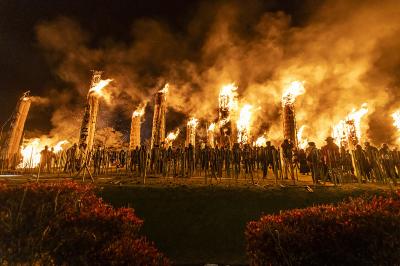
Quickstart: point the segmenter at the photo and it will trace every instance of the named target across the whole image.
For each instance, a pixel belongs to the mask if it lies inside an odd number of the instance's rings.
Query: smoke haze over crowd
[[[109,126],[128,134],[132,112],[143,102],[149,102],[146,110],[145,137],[149,137],[150,133],[153,94],[167,82],[171,85],[168,97],[167,132],[185,124],[188,117],[196,117],[203,122],[217,120],[218,94],[222,85],[232,83],[238,86],[239,106],[248,103],[253,105],[252,133],[256,137],[264,133],[273,140],[281,139],[281,97],[283,89],[291,82],[297,80],[303,81],[306,92],[296,100],[297,126],[305,125],[304,136],[321,144],[326,136],[331,135],[333,126],[355,108],[367,103],[369,111],[362,121],[363,139],[378,144],[385,142],[395,144],[398,133],[393,125],[391,114],[400,107],[400,53],[400,5],[397,0],[311,1],[293,1],[294,10],[290,1],[280,6],[273,1],[252,0],[248,1],[200,1],[195,4],[185,6],[187,13],[181,11],[182,20],[176,19],[171,22],[161,16],[145,16],[132,18],[123,37],[118,38],[107,34],[101,35],[76,17],[61,13],[48,18],[43,18],[33,25],[33,41],[37,50],[45,59],[46,65],[56,83],[43,81],[43,88],[40,92],[39,104],[30,113],[50,112],[48,132],[38,132],[43,126],[43,122],[27,124],[28,135],[47,134],[75,141],[78,135],[85,99],[89,87],[92,68],[104,70],[104,78],[112,78],[113,82],[105,89],[112,95],[109,101],[102,101],[98,128]],[[9,102],[17,101],[18,95],[7,96]],[[2,114],[2,121],[7,120],[7,114]]]

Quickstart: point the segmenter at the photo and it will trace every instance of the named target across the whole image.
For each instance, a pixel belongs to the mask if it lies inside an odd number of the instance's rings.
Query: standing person
[[[241,154],[240,147],[238,143],[235,143],[233,146],[233,160],[234,170],[234,174],[236,181],[237,181],[240,175],[241,165]]]
[[[369,170],[370,168],[369,174],[369,178],[377,180],[382,181],[382,173],[379,167],[378,162],[379,155],[379,151],[376,147],[372,146],[369,142],[365,142],[365,154],[368,165]]]
[[[53,164],[54,164],[56,159],[56,155],[54,151],[54,147],[52,147],[48,152],[46,166],[47,164],[47,172],[50,173],[52,172]]]
[[[275,168],[274,157],[274,153],[276,153],[276,150],[274,146],[272,144],[271,146],[271,141],[267,141],[266,144],[266,153],[267,169],[266,169],[268,172],[268,168],[271,168],[274,173],[276,169]]]
[[[294,183],[295,181],[294,171],[293,160],[293,149],[294,147],[292,143],[287,139],[286,138],[282,144],[281,143],[283,161],[284,165],[284,178],[288,180],[289,174],[290,171],[291,178]]]
[[[320,177],[320,162],[319,153],[317,148],[314,142],[310,142],[308,143],[308,147],[306,150],[306,159],[309,167],[311,171],[312,179],[314,184],[317,184]]]
[[[70,173],[74,172],[76,159],[77,144],[75,142],[74,144],[71,148],[67,149],[66,154],[67,155],[66,162],[64,168],[64,172],[67,173],[67,172]]]
[[[390,150],[387,144],[383,144],[380,150],[379,149],[380,158],[384,172],[385,175],[391,179],[395,185],[397,184],[396,180],[397,176],[396,174],[394,162],[391,151]]]
[[[307,157],[305,152],[304,149],[300,149],[298,153],[298,155],[299,169],[300,173],[304,175],[309,174],[310,170],[310,169],[307,163]]]
[[[334,143],[334,139],[330,136],[326,138],[327,145],[323,146],[321,150],[322,160],[324,164],[325,172],[326,176],[327,176],[331,179],[334,184],[338,183],[338,179],[335,175],[335,168],[338,167],[339,163],[340,156],[339,147]]]
[[[40,158],[40,172],[44,172],[45,169],[47,169],[47,165],[49,161],[49,152],[47,144],[44,149],[40,153],[41,157]]]
[[[356,148],[354,152],[355,162],[356,160],[356,166],[360,175],[368,180],[370,180],[370,169],[367,158],[366,159],[365,153],[361,146],[362,145],[356,145]]]
[[[145,179],[147,175],[147,171],[148,153],[146,148],[145,145],[142,145],[140,149],[139,158],[139,172],[141,179],[142,177],[143,183],[145,183]]]
[[[227,178],[231,178],[231,166],[232,156],[232,152],[230,148],[228,147],[226,147],[225,150],[225,157],[224,155],[225,163],[225,168],[226,176]]]

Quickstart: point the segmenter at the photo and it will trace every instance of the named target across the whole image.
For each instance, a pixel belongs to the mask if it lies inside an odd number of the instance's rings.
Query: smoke
[[[256,137],[266,132],[269,139],[278,140],[282,138],[280,116],[282,91],[289,82],[296,80],[304,81],[306,93],[297,98],[296,105],[298,127],[306,125],[303,137],[321,144],[327,135],[331,135],[331,127],[346,116],[354,108],[359,108],[364,102],[368,104],[369,114],[362,120],[363,138],[378,144],[384,142],[394,142],[396,132],[389,115],[396,109],[400,98],[399,84],[400,58],[400,14],[398,0],[365,1],[328,0],[314,7],[306,4],[303,11],[308,15],[299,23],[294,23],[291,15],[282,11],[273,12],[266,10],[262,1],[218,1],[202,3],[183,31],[176,31],[165,23],[152,19],[141,19],[133,22],[130,42],[118,42],[109,39],[93,44],[91,35],[72,19],[63,17],[37,25],[36,30],[38,42],[47,56],[57,76],[71,86],[72,90],[62,93],[79,97],[65,97],[64,102],[53,114],[53,134],[76,136],[79,130],[79,117],[90,81],[90,69],[103,69],[106,76],[115,80],[106,90],[111,94],[111,99],[98,118],[108,126],[119,121],[127,121],[124,127],[128,129],[131,114],[141,102],[152,101],[152,95],[167,82],[171,85],[167,100],[170,107],[167,123],[186,123],[182,117],[196,117],[205,122],[217,119],[218,94],[222,85],[233,82],[238,86],[240,105],[248,103],[254,105],[252,132]],[[151,121],[144,126],[151,127]]]

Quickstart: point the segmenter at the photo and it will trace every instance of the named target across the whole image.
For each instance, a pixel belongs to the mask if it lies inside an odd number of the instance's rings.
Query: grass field
[[[143,233],[159,247],[175,264],[190,265],[203,265],[207,263],[234,264],[246,264],[244,230],[247,222],[258,218],[263,214],[277,213],[281,210],[300,208],[325,203],[334,203],[351,196],[356,196],[365,193],[376,193],[389,188],[376,185],[346,185],[339,187],[315,187],[313,192],[309,192],[302,186],[240,186],[214,185],[210,186],[173,184],[165,185],[155,184],[146,186],[134,185],[115,186],[104,184],[100,193],[104,200],[118,207],[125,206],[133,207],[140,218],[144,219]]]

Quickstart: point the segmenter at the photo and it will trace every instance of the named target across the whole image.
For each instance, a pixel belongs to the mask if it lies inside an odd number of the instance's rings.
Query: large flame
[[[140,104],[142,105],[138,105],[140,106],[134,111],[132,116],[135,117],[142,117],[144,115],[145,111],[146,104]]]
[[[167,82],[164,87],[162,88],[164,89],[159,90],[160,93],[164,93],[165,94],[169,92],[169,85]]]
[[[336,144],[341,145],[352,144],[356,144],[360,141],[362,136],[361,127],[361,120],[368,112],[367,104],[365,102],[358,110],[354,108],[347,116],[344,120],[339,121],[339,123],[333,127],[333,137],[335,140]]]
[[[400,130],[400,110],[397,111],[392,114],[392,117],[394,121],[393,125],[399,130]]]
[[[226,108],[230,110],[238,108],[237,107],[237,99],[236,101],[237,93],[237,87],[236,85],[232,83],[233,84],[224,85],[221,89],[219,95],[219,105],[222,109]]]
[[[168,146],[172,145],[172,142],[176,140],[176,139],[180,133],[180,129],[179,128],[174,131],[170,132],[169,132],[165,140],[165,141]]]
[[[21,147],[22,163],[17,167],[22,168],[26,167],[31,168],[37,167],[40,163],[41,159],[41,153],[47,145],[49,152],[54,147],[54,153],[58,153],[62,151],[64,145],[70,143],[65,140],[59,141],[55,143],[54,140],[46,138],[38,139],[40,138],[36,138],[29,140],[27,144],[26,144]]]
[[[392,114],[392,117],[394,121],[393,124],[398,130],[400,134],[400,110],[398,110]],[[400,142],[400,136],[398,139],[398,142]]]
[[[211,123],[209,127],[208,126],[208,131],[214,132],[213,131],[215,130],[216,124],[215,123]]]
[[[283,105],[292,104],[294,103],[297,96],[301,95],[305,93],[304,82],[298,81],[292,81],[284,90],[282,96],[282,103]]]
[[[297,132],[297,137],[298,145],[299,149],[305,149],[307,147],[308,143],[308,139],[304,138],[303,137],[303,133],[306,126],[304,125],[303,124]]]
[[[221,110],[228,113],[228,117],[221,118],[220,123],[221,127],[230,121],[230,115],[231,111],[237,110],[237,87],[232,83],[233,84],[224,85],[221,89],[219,95],[219,106],[220,110]]]
[[[96,93],[98,95],[102,95],[102,89],[106,87],[111,81],[114,81],[111,79],[107,79],[105,80],[100,80],[95,86],[90,89],[89,93]]]
[[[251,113],[252,105],[248,104],[245,104],[241,109],[240,111],[239,118],[237,122],[238,138],[238,142],[244,144],[248,143],[248,142],[250,135],[250,130],[252,111]]]
[[[265,136],[261,136],[259,137],[258,137],[254,144],[257,147],[264,147],[266,146],[267,138],[266,140]]]
[[[198,119],[197,119],[193,117],[193,118],[190,119],[187,124],[189,127],[196,128],[198,124]]]

